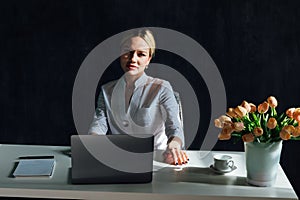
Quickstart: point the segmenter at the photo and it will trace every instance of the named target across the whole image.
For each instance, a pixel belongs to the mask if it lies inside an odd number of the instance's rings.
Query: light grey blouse
[[[125,77],[123,76],[118,80],[110,82],[102,86],[98,99],[97,106],[93,120],[90,126],[89,133],[106,134],[109,126],[112,134],[154,134],[154,149],[166,149],[168,139],[173,136],[179,137],[182,141],[184,146],[184,138],[183,129],[180,122],[179,113],[179,107],[174,95],[172,88],[169,82],[148,76],[144,73],[139,79],[135,81],[135,88],[127,109],[126,111],[125,94],[125,88],[126,86]]]

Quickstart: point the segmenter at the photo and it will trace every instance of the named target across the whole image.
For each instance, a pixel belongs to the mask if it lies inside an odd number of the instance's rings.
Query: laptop
[[[146,135],[140,134],[138,135],[71,135],[71,160],[72,164],[71,175],[71,180],[73,184],[100,184],[131,183],[147,183],[152,181],[153,157],[153,151],[154,135]]]

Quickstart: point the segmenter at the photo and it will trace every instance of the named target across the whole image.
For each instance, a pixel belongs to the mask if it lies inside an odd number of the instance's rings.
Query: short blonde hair
[[[149,51],[150,57],[153,57],[155,52],[156,45],[154,37],[152,33],[149,29],[133,29],[133,30],[129,32],[129,34],[124,37],[121,42],[121,47],[123,46],[125,42],[126,42],[130,39],[134,37],[139,37],[143,39],[148,45],[149,47]]]

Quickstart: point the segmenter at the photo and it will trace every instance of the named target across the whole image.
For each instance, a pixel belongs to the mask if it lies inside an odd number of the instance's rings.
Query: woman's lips
[[[134,70],[138,68],[137,66],[133,65],[127,65],[127,68],[130,70]]]

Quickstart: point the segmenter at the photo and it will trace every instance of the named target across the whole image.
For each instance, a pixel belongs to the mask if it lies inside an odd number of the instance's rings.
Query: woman
[[[166,150],[164,154],[166,163],[178,165],[187,163],[188,159],[183,149],[184,145],[184,137],[182,128],[180,124],[179,115],[179,108],[174,95],[171,85],[167,81],[147,76],[144,71],[148,66],[154,54],[155,48],[155,41],[151,31],[142,29],[133,32],[121,42],[121,49],[120,64],[125,74],[119,80],[110,82],[102,86],[98,101],[98,106],[95,113],[94,118],[89,130],[90,134],[98,135],[107,133],[109,126],[112,134],[129,133],[149,133],[154,134],[154,149],[162,149]]]

